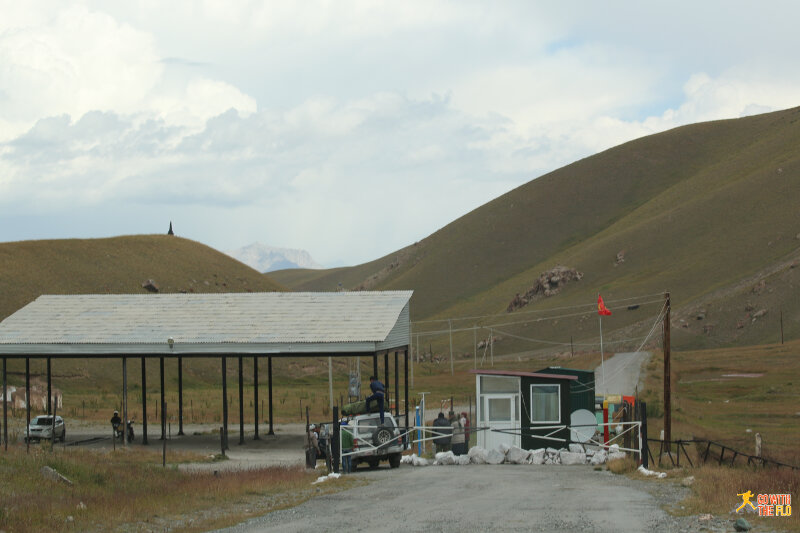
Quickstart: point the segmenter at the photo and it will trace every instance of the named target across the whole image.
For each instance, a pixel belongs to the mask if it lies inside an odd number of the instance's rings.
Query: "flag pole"
[[[605,385],[604,359],[603,347],[602,328],[602,315],[598,315],[599,319],[600,329],[600,337],[601,359],[602,386],[604,391],[604,396],[606,392]]]

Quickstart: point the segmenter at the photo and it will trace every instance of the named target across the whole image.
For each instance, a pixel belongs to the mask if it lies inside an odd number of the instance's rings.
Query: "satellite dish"
[[[597,427],[597,421],[594,413],[585,409],[580,409],[572,412],[570,419],[570,441],[580,443],[586,443],[593,437]]]

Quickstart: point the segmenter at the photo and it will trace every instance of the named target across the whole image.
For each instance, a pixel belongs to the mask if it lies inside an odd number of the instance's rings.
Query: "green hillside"
[[[30,241],[0,243],[0,319],[4,318],[43,294],[134,294],[148,292],[142,285],[148,280],[154,280],[161,292],[212,292],[279,291],[285,288],[249,267],[209,247],[187,239],[163,235],[141,235],[99,239],[77,239]]]
[[[582,281],[571,283],[557,296],[541,299],[515,313],[594,303],[599,292],[609,301],[670,290],[672,295],[673,343],[679,348],[779,341],[779,320],[782,313],[786,338],[800,335],[797,260],[800,230],[800,120],[800,108],[750,117],[691,125],[639,139],[579,161],[534,180],[478,208],[421,241],[375,261],[358,266],[325,271],[287,271],[270,273],[274,279],[296,290],[331,290],[340,282],[347,288],[415,289],[412,311],[413,320],[503,313],[516,293],[524,293],[541,273],[561,264],[583,272]],[[507,329],[507,333],[569,342],[570,337],[589,339],[597,334],[597,319],[582,318],[543,325],[521,324]],[[658,310],[656,302],[651,309],[619,310],[606,321],[610,338],[648,330]],[[505,353],[543,347],[506,339]],[[456,341],[465,350],[474,343],[471,333]],[[462,321],[460,328],[478,321]]]

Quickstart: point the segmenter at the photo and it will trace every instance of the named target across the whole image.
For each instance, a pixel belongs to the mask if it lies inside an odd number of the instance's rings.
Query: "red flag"
[[[605,305],[601,296],[599,294],[598,296],[598,314],[604,316],[610,316],[612,313]]]

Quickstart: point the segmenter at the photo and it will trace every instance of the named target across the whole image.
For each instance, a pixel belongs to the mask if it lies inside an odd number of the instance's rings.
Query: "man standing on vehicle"
[[[366,398],[366,412],[370,413],[370,404],[373,400],[377,401],[380,414],[380,422],[382,426],[384,423],[384,408],[385,386],[378,380],[376,376],[370,376],[370,388],[373,394]]]

